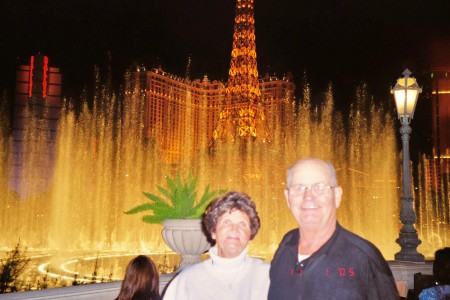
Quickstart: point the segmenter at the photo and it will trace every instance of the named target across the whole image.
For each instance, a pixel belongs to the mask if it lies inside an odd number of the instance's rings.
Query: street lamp
[[[404,77],[398,79],[396,85],[391,90],[391,94],[394,94],[398,115],[401,124],[400,133],[401,133],[403,158],[402,162],[403,182],[403,195],[401,199],[402,204],[400,218],[403,225],[399,233],[399,237],[396,241],[401,247],[401,251],[395,254],[395,260],[403,261],[424,262],[424,256],[417,251],[417,246],[422,243],[418,238],[417,232],[414,226],[416,219],[416,215],[413,206],[413,199],[411,193],[410,164],[409,143],[410,135],[412,130],[409,125],[413,117],[419,93],[423,91],[418,85],[415,77],[410,77],[411,73],[407,68],[402,74]]]

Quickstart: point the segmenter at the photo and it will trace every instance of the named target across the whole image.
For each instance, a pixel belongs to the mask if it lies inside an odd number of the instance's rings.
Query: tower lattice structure
[[[230,68],[225,96],[224,105],[220,114],[218,124],[213,134],[213,141],[225,141],[230,140],[234,141],[237,137],[244,138],[259,139],[263,141],[268,141],[270,137],[268,125],[266,119],[264,108],[260,101],[261,99],[261,92],[259,86],[256,53],[254,17],[254,0],[237,0]]]

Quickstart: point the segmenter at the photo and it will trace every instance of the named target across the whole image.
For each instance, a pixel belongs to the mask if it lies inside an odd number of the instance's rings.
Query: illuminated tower
[[[236,137],[258,139],[266,142],[270,138],[268,126],[266,120],[264,108],[260,102],[261,94],[258,77],[256,54],[254,18],[254,9],[253,0],[237,0],[236,11],[231,59],[228,82],[225,94],[224,104],[220,113],[218,124],[213,134],[213,141],[225,141],[229,140],[234,141]]]
[[[450,223],[449,201],[450,173],[450,58],[448,54],[450,51],[450,42],[446,39],[437,39],[427,43],[426,60],[427,65],[424,71],[424,80],[431,106],[431,119],[433,143],[433,155],[425,160],[423,168],[424,180],[426,192],[429,195],[419,202],[421,215],[419,221],[432,231],[437,232],[446,226]]]
[[[433,138],[433,157],[429,160],[432,172],[429,181],[434,191],[441,193],[446,187],[450,186],[450,91],[450,58],[448,54],[450,50],[450,42],[446,39],[437,39],[428,43],[427,60],[428,64],[425,69],[426,81],[429,88],[432,112],[431,119]],[[448,196],[446,194],[441,198],[446,199],[448,208]]]
[[[190,57],[189,57],[185,76],[176,76],[160,69],[140,70],[137,75],[145,86],[145,119],[144,128],[146,137],[155,141],[165,162],[174,164],[191,153],[197,155],[201,149],[213,150],[215,145],[222,141],[247,140],[267,141],[273,139],[276,133],[293,127],[295,86],[291,73],[279,78],[273,74],[258,78],[256,55],[253,4],[253,0],[238,0],[236,11],[233,46],[228,82],[210,81],[206,75],[201,79],[190,80]]]
[[[433,145],[435,156],[449,158],[450,154],[450,79],[449,75],[450,71],[449,67],[443,67],[439,68],[435,68],[431,74],[431,90],[432,109],[433,139]]]
[[[47,56],[38,54],[30,57],[30,65],[20,65],[17,70],[16,81],[15,103],[13,133],[13,159],[9,179],[10,189],[16,191],[18,195],[24,198],[46,191],[50,182],[53,173],[56,137],[61,108],[61,88],[62,76],[59,68],[51,67]]]
[[[433,156],[429,160],[429,170],[426,182],[438,195],[443,194],[446,186],[450,186],[450,80],[449,76],[450,72],[450,67],[434,67],[428,75],[430,76],[432,118],[431,122],[433,131]],[[448,207],[448,197],[444,195],[443,199]]]

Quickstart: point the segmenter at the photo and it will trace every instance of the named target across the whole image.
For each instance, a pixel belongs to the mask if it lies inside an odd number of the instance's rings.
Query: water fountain
[[[286,168],[298,158],[312,156],[321,157],[334,163],[344,192],[343,202],[337,216],[344,226],[370,240],[380,248],[387,259],[392,259],[399,246],[395,242],[400,224],[398,219],[399,207],[399,161],[396,142],[398,138],[393,117],[372,102],[364,85],[358,89],[347,120],[333,107],[333,93],[330,87],[322,107],[311,106],[309,85],[305,85],[302,100],[296,112],[292,112],[290,128],[274,128],[271,143],[249,143],[244,152],[236,143],[221,147],[212,157],[206,150],[187,154],[176,166],[163,164],[154,142],[143,139],[143,99],[137,88],[131,89],[122,98],[112,94],[107,85],[96,87],[97,99],[90,109],[86,101],[79,113],[67,106],[62,112],[56,145],[56,158],[51,185],[47,191],[22,199],[11,191],[2,195],[0,245],[3,249],[14,246],[18,238],[32,250],[40,249],[51,252],[56,257],[70,253],[144,253],[164,253],[169,251],[161,237],[162,226],[144,224],[138,217],[122,214],[127,210],[145,201],[142,191],[156,192],[155,185],[165,183],[164,176],[179,171],[187,173],[191,169],[198,175],[201,189],[208,184],[215,188],[246,191],[255,200],[262,220],[261,231],[251,245],[250,253],[270,260],[284,233],[295,226],[285,203],[283,194]],[[0,172],[5,179],[8,172],[8,152],[4,150],[0,164]],[[1,140],[4,149],[8,149],[8,140]],[[6,180],[3,180],[1,189],[6,190]]]

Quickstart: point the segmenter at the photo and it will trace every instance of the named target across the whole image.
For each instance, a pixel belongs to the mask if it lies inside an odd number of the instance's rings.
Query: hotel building
[[[212,81],[205,75],[203,79],[191,80],[168,73],[159,68],[148,70],[140,69],[136,73],[145,94],[145,117],[144,124],[146,137],[155,141],[164,162],[176,164],[183,155],[196,153],[211,146],[214,131],[217,127],[220,114],[223,109],[226,91],[226,83],[214,80]],[[278,77],[267,75],[259,79],[259,85],[261,92],[261,104],[265,110],[270,130],[286,126],[288,111],[292,111],[295,87],[291,76]]]
[[[29,65],[19,65],[16,75],[16,87],[14,107],[13,132],[13,157],[10,169],[9,183],[10,189],[14,190],[22,197],[45,191],[51,178],[54,161],[57,129],[61,111],[61,93],[62,75],[59,68],[50,66],[48,57],[40,54],[30,57]]]

